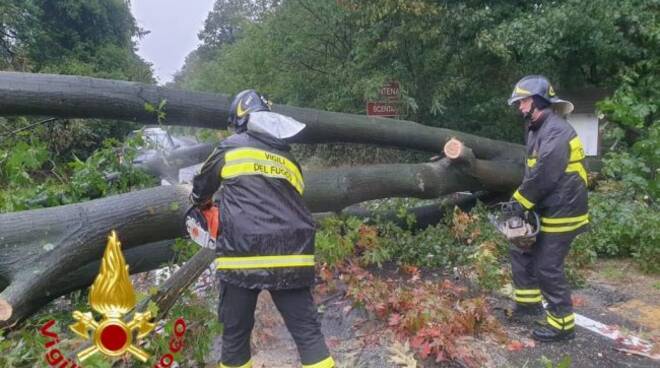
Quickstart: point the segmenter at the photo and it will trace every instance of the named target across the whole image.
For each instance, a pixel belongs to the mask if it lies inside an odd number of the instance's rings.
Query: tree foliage
[[[285,0],[266,11],[249,11],[250,0],[232,0],[232,5],[242,4],[242,14],[234,13],[231,24],[240,24],[230,41],[218,45],[201,36],[203,53],[196,53],[178,77],[177,83],[186,88],[231,94],[245,88],[256,88],[267,93],[277,102],[327,110],[364,113],[365,101],[377,98],[378,87],[390,79],[401,82],[403,117],[429,125],[441,126],[506,140],[521,141],[522,129],[505,101],[513,85],[521,76],[532,73],[544,74],[550,78],[561,96],[563,90],[578,90],[594,86],[610,91],[610,96],[598,104],[598,110],[608,124],[605,130],[605,178],[591,197],[593,231],[576,242],[573,258],[580,267],[589,264],[597,255],[637,257],[643,269],[653,271],[658,252],[657,237],[648,227],[657,218],[648,215],[657,211],[660,144],[658,117],[660,23],[658,19],[660,4],[657,0],[624,0],[613,6],[609,0],[469,1],[441,2],[426,0],[339,0],[335,1]],[[211,13],[208,20],[217,30],[226,20]],[[338,246],[333,257],[339,257],[346,250]],[[218,0],[215,8],[230,2]]]
[[[205,30],[200,36],[205,53],[190,59],[177,81],[186,88],[231,93],[250,87],[258,88],[280,102],[335,111],[364,112],[365,101],[376,98],[378,88],[383,82],[394,79],[401,81],[404,117],[426,124],[442,126],[502,139],[519,140],[522,132],[504,101],[514,82],[524,74],[539,73],[548,75],[561,92],[563,87],[577,88],[589,85],[613,88],[619,84],[619,73],[625,66],[645,59],[658,50],[643,39],[657,21],[657,0],[632,0],[620,2],[615,8],[607,0],[583,1],[574,0],[526,2],[476,1],[440,2],[425,0],[401,1],[397,0],[335,1],[284,0],[268,12],[239,12],[230,22],[211,12]],[[242,24],[232,34],[231,42],[218,43],[208,37],[209,22],[215,25],[211,29],[225,29],[217,23]],[[229,4],[243,4],[243,9],[249,9],[250,0],[219,0],[215,8]]]
[[[138,26],[130,11],[129,4],[126,0],[8,0],[0,3],[0,69],[21,71],[94,76],[104,78],[130,80],[152,83],[153,79],[150,65],[136,54],[135,42],[144,32]],[[34,126],[21,134],[12,133],[18,129],[30,126],[35,122],[22,118],[0,118],[0,166],[4,166],[1,157],[9,157],[15,145],[28,144],[32,141],[47,142],[45,151],[50,161],[56,164],[63,164],[77,157],[84,160],[107,138],[123,138],[134,126],[101,121],[83,122],[72,120],[62,120]]]
[[[126,0],[92,0],[88,1],[74,0],[55,1],[51,0],[7,0],[0,5],[0,43],[2,47],[0,62],[2,69],[10,69],[23,71],[86,75],[117,79],[136,80],[146,82],[152,82],[150,66],[135,53],[135,39],[143,34],[131,13]]]
[[[85,159],[75,158],[68,163],[58,162],[49,155],[48,144],[33,136],[19,142],[7,151],[0,151],[0,204],[0,213],[70,204],[152,186],[155,184],[155,179],[133,166],[132,162],[137,153],[137,147],[145,144],[139,135],[123,143],[113,139],[104,140],[102,147]]]

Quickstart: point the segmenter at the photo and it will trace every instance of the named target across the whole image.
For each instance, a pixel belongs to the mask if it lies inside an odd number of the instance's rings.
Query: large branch
[[[37,300],[47,299],[58,292],[52,288],[69,273],[101,257],[106,241],[107,234],[112,230],[117,230],[120,235],[125,251],[139,245],[180,237],[182,233],[182,220],[189,191],[187,186],[167,186],[119,195],[72,205],[0,215],[0,277],[8,285],[0,294],[0,321],[5,321],[4,325],[10,325],[21,319]]]
[[[474,205],[477,199],[487,197],[485,192],[479,192],[475,194],[467,193],[455,193],[446,196],[432,204],[415,207],[406,210],[406,216],[402,217],[400,211],[396,210],[387,211],[382,213],[378,211],[372,211],[358,205],[347,207],[339,213],[343,216],[350,216],[359,218],[371,225],[381,222],[390,222],[403,228],[409,228],[408,216],[412,216],[414,223],[409,230],[423,230],[429,226],[438,224],[442,219],[448,210],[458,207],[464,211],[469,211]],[[329,217],[337,215],[337,212],[323,212],[314,214],[315,221],[320,222]]]
[[[145,102],[157,107],[161,101],[167,100],[164,109],[167,117],[163,124],[190,126],[221,129],[225,127],[230,100],[224,95],[178,90],[133,82],[99,79],[87,77],[9,72],[0,72],[0,115],[43,115],[67,118],[91,118],[112,119],[148,123],[157,123],[156,114],[145,111]],[[503,159],[522,162],[524,151],[521,145],[498,141],[446,129],[430,127],[409,121],[369,117],[362,115],[332,112],[281,105],[275,105],[274,110],[290,116],[307,124],[307,128],[291,141],[299,143],[321,143],[342,142],[365,143],[436,152],[441,152],[443,145],[452,137],[456,137],[472,148],[476,157],[484,159]]]
[[[67,273],[60,278],[56,279],[42,297],[29,304],[25,309],[21,310],[19,314],[23,316],[28,316],[35,312],[40,308],[52,300],[62,295],[87,287],[92,284],[99,272],[100,264],[100,260],[95,260],[71,272]],[[129,273],[135,274],[153,270],[175,261],[175,253],[173,249],[174,240],[164,240],[131,248],[123,251],[125,259],[129,267]]]
[[[146,310],[150,302],[154,302],[158,308],[158,313],[154,318],[159,319],[164,317],[174,305],[177,299],[212,263],[216,256],[215,251],[208,248],[202,248],[158,288],[157,292],[151,297],[144,300],[136,307],[135,311],[142,312]]]
[[[72,205],[0,215],[0,283],[8,285],[0,294],[0,320],[4,326],[11,325],[25,317],[35,304],[62,293],[58,283],[66,274],[100,258],[104,249],[106,236],[112,229],[117,230],[125,250],[144,244],[183,236],[183,215],[188,205],[189,186],[163,186]],[[461,190],[482,190],[488,188],[489,183],[507,180],[512,188],[520,181],[520,169],[512,163],[508,169],[510,173],[518,172],[518,176],[502,171],[491,177],[478,177],[460,165],[455,165],[446,159],[431,163],[417,164],[382,165],[306,172],[306,188],[304,199],[313,212],[337,211],[351,204],[379,198],[402,197],[433,198]],[[195,268],[189,274],[194,276]]]
[[[135,162],[135,166],[154,176],[167,180],[171,183],[179,183],[179,170],[183,168],[204,162],[213,150],[214,145],[206,143],[201,143],[195,145],[179,148],[166,153],[160,151],[156,151],[143,161]]]

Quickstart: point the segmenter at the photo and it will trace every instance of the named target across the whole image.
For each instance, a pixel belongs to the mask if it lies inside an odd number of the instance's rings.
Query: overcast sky
[[[199,42],[197,34],[202,28],[208,12],[212,10],[214,0],[130,0],[133,15],[136,19],[140,27],[151,32],[138,42],[138,54],[147,61],[153,63],[153,69],[160,85],[172,80],[173,74],[182,67],[186,56],[195,49]]]

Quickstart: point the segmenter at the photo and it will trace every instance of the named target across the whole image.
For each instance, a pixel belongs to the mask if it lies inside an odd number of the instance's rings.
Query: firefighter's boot
[[[535,340],[543,342],[549,342],[569,340],[575,338],[575,314],[571,313],[563,317],[557,317],[548,311],[546,320],[547,324],[534,329],[532,335]]]

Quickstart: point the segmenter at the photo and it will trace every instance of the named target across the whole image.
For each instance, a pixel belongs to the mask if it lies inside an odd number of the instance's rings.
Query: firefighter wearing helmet
[[[574,237],[588,229],[587,174],[583,162],[585,156],[582,143],[574,130],[565,118],[573,109],[572,103],[558,98],[548,79],[539,75],[531,75],[523,78],[516,84],[507,104],[516,106],[526,124],[526,163],[523,181],[511,197],[516,201],[516,212],[520,215],[526,211],[535,211],[540,218],[540,230],[535,243],[528,250],[512,246],[510,251],[513,277],[515,307],[512,314],[513,320],[524,321],[544,313],[542,298],[547,302],[545,319],[533,331],[533,337],[540,341],[553,341],[568,340],[575,337],[575,316],[573,312],[570,288],[564,273],[564,261]]]
[[[270,101],[254,90],[245,90],[235,96],[230,106],[228,124],[236,132],[220,143],[205,162],[193,181],[192,201],[199,208],[208,207],[215,192],[220,189],[216,197],[222,231],[216,241],[216,269],[220,281],[219,318],[224,325],[220,368],[252,366],[250,340],[257,298],[261,290],[268,290],[297,346],[303,367],[328,368],[334,367],[334,362],[325,343],[311,291],[315,279],[314,258],[315,223],[303,200],[304,183],[301,168],[291,153],[286,140],[300,132],[306,126],[289,117],[272,112]]]

